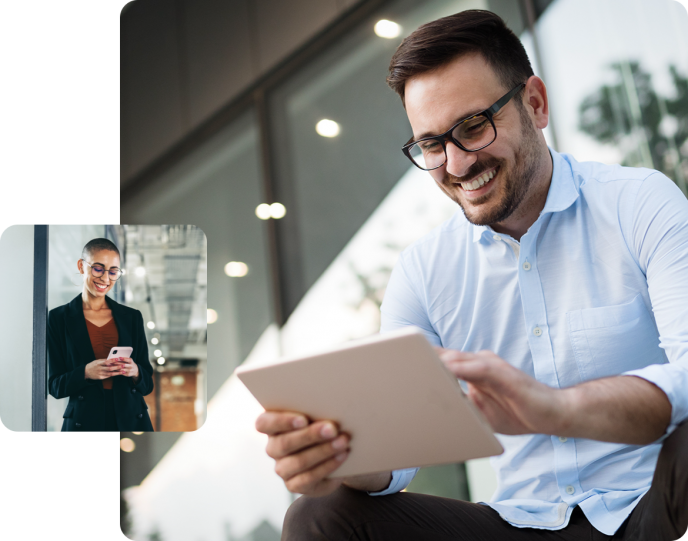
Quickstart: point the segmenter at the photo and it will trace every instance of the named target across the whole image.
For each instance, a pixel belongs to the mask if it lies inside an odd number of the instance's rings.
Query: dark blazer
[[[51,310],[48,317],[49,393],[57,399],[70,397],[64,416],[62,431],[102,431],[101,424],[104,414],[104,391],[101,381],[85,379],[84,374],[86,364],[96,360],[90,340],[83,311],[81,293],[69,303]],[[153,369],[149,360],[147,342],[141,312],[118,303],[106,296],[106,302],[112,313],[119,334],[118,345],[133,347],[132,359],[138,366],[140,378],[136,385],[133,378],[122,376],[113,376],[113,390],[116,418],[120,431],[154,431],[143,396],[153,392]]]

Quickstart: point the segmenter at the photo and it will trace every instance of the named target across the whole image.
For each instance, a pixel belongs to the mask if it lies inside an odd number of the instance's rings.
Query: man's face
[[[544,144],[526,109],[519,107],[517,101],[522,99],[520,92],[493,117],[498,136],[491,145],[477,152],[465,152],[451,143],[446,144],[447,164],[430,172],[443,191],[462,208],[467,219],[476,225],[489,225],[505,221],[525,203],[538,173],[539,156]],[[405,87],[405,104],[415,139],[444,132],[460,120],[488,108],[511,89],[504,88],[493,71],[479,54],[470,54],[459,58],[436,70],[419,75],[409,80]],[[492,176],[487,183],[474,190],[470,184],[475,180]]]

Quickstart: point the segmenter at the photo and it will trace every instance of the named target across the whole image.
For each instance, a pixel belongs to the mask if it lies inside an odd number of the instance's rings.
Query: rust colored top
[[[113,318],[100,327],[91,322],[86,320],[88,332],[95,356],[95,360],[107,358],[112,347],[116,347],[119,338],[117,328]],[[112,377],[101,380],[104,389],[112,389]]]

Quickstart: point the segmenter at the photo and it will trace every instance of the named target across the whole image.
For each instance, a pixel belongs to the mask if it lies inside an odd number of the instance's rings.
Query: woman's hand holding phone
[[[120,371],[118,375],[122,375],[126,377],[130,377],[137,378],[139,373],[138,365],[134,362],[132,358],[126,357],[117,358]]]
[[[98,359],[100,360],[95,360],[85,366],[84,374],[86,379],[97,380],[103,380],[121,373],[120,364],[114,359]]]

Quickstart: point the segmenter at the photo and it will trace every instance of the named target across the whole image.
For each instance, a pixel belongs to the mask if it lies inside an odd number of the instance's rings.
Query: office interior
[[[688,169],[688,16],[680,2],[631,0],[329,0],[177,0],[129,3],[122,13],[122,112],[121,221],[131,223],[193,223],[208,237],[208,418],[202,430],[188,434],[139,435],[134,452],[121,452],[122,525],[134,539],[278,540],[282,518],[294,496],[287,492],[264,452],[264,440],[252,426],[261,409],[231,372],[238,366],[307,352],[379,331],[379,308],[389,274],[401,250],[458,211],[423,172],[413,167],[399,150],[412,134],[399,98],[384,84],[389,60],[400,41],[422,23],[466,9],[489,9],[499,14],[523,41],[534,69],[548,87],[551,117],[544,134],[551,148],[587,160],[657,168],[673,179],[685,194]],[[489,499],[496,483],[487,458],[423,469],[407,490],[477,501]]]
[[[82,279],[76,266],[85,244],[95,238],[108,238],[119,248],[124,272],[107,295],[115,301],[141,311],[144,321],[150,361],[153,367],[154,391],[145,397],[154,430],[177,433],[196,430],[204,424],[206,412],[207,324],[206,237],[198,227],[186,225],[15,225],[4,231],[0,241],[0,262],[4,279],[0,285],[0,304],[15,309],[3,311],[0,327],[0,337],[3,347],[0,364],[5,375],[0,384],[0,419],[7,428],[17,431],[60,431],[68,398],[56,399],[47,393],[47,369],[46,324],[49,310],[68,303],[82,291]],[[136,434],[122,439],[123,448],[135,447]]]

